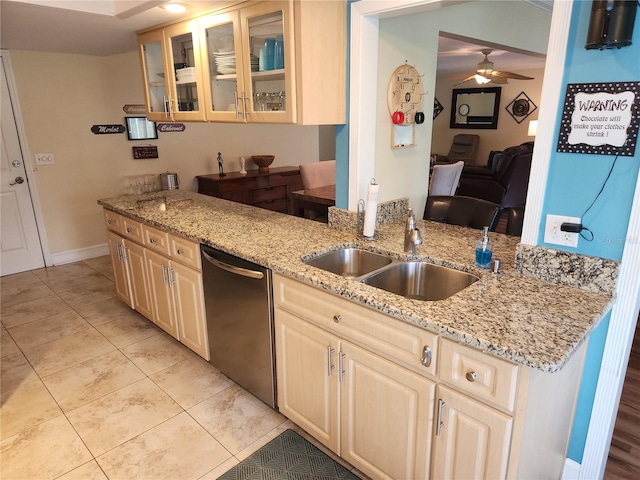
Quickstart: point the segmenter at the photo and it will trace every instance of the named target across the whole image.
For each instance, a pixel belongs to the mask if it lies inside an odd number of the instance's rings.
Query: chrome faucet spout
[[[414,214],[411,208],[409,208],[408,215],[405,228],[404,249],[405,253],[415,254],[415,247],[423,242],[420,231],[416,226],[416,222]]]

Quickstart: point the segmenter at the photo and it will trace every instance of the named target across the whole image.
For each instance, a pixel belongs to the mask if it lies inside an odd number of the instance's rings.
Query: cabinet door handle
[[[438,399],[438,410],[436,426],[436,436],[439,436],[441,432],[445,425],[444,421],[442,419],[443,409],[446,405],[446,404],[442,399]]]
[[[330,345],[328,346],[327,347],[327,352],[328,362],[327,375],[330,376],[332,375],[332,371],[335,369],[335,365],[332,364],[332,355],[335,351],[335,349],[333,349]]]
[[[342,316],[339,314],[337,314],[333,316],[333,321],[336,323],[340,323],[342,320]]]
[[[346,373],[347,372],[343,369],[344,359],[347,356],[341,352],[339,354],[339,383],[343,383],[343,378]]]
[[[239,111],[238,107],[239,99],[237,92],[238,91],[234,91],[235,103],[235,118],[238,119],[239,117]]]
[[[122,261],[121,246],[122,246],[119,242],[117,243],[116,244],[116,251],[117,259],[118,261]]]
[[[170,266],[167,266],[167,271],[169,287],[172,288],[175,280],[173,275],[174,271],[172,270]]]
[[[242,92],[242,97],[243,113],[243,117],[245,121],[247,118],[247,113],[246,102],[248,99],[248,98],[245,94],[245,92]]]
[[[477,379],[477,375],[476,372],[472,371],[470,371],[466,373],[465,377],[467,380],[468,381],[473,383]]]
[[[421,364],[426,367],[429,367],[431,364],[432,354],[431,350],[429,346],[425,345],[423,349],[421,361]]]
[[[164,264],[161,264],[162,274],[162,279],[163,285],[167,285],[165,284],[167,283],[165,270],[166,268]]]

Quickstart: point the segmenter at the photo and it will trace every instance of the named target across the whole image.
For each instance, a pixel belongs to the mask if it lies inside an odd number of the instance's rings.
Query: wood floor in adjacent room
[[[636,329],[623,389],[604,478],[608,480],[627,479],[640,479],[640,320]]]

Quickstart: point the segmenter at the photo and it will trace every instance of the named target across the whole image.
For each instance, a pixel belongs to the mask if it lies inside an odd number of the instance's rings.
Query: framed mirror
[[[125,117],[126,122],[128,139],[133,140],[158,139],[158,136],[155,122],[149,120],[145,117]]]
[[[501,91],[501,87],[453,89],[451,107],[450,128],[477,129],[497,129],[497,125]]]

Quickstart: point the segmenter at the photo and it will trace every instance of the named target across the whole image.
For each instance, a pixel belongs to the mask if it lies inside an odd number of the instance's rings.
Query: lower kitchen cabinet
[[[108,244],[113,267],[116,289],[119,298],[192,350],[209,361],[209,352],[199,251],[199,244],[120,215],[105,209],[105,220],[108,231]]]
[[[435,382],[423,377],[319,328],[284,310],[275,308],[278,397],[279,410],[333,451],[371,477],[392,479],[407,478],[429,478],[430,444]]]
[[[488,478],[492,479],[505,478],[508,466],[511,432],[513,422],[512,418],[482,403],[460,394],[446,387],[440,386],[438,392],[436,435],[434,443],[433,478],[468,479]]]

